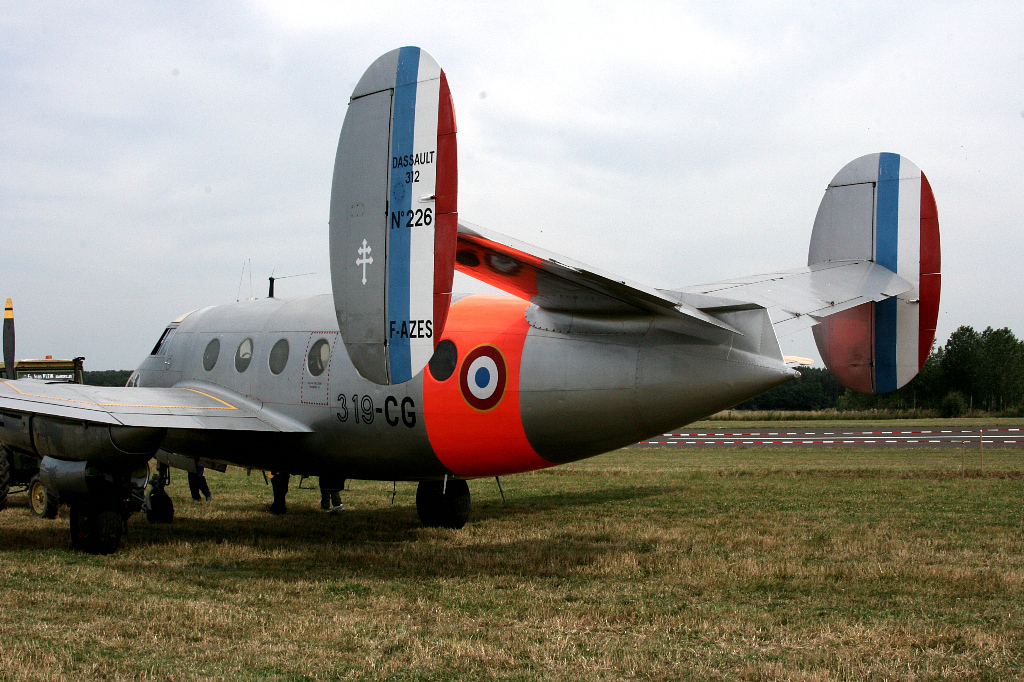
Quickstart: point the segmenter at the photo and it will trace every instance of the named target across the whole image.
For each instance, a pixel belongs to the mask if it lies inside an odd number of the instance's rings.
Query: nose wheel
[[[470,492],[466,480],[450,480],[444,481],[423,481],[419,483],[416,496],[416,504],[419,517],[424,526],[457,529],[462,528],[468,520],[471,507]]]

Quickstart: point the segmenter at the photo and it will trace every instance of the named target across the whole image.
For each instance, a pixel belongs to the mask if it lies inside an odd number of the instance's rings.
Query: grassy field
[[[336,516],[319,512],[317,491],[292,489],[289,515],[274,518],[265,511],[272,495],[259,474],[208,472],[214,503],[192,503],[181,475],[171,483],[179,518],[171,526],[151,526],[141,516],[131,519],[121,552],[104,558],[71,553],[65,510],[56,522],[30,518],[23,495],[12,495],[12,507],[0,514],[0,680],[323,680],[336,679],[461,680],[735,680],[937,680],[1024,679],[1024,449],[986,450],[984,475],[974,468],[960,475],[960,450],[748,449],[627,450],[561,468],[503,479],[509,504],[503,505],[494,480],[473,481],[475,516],[463,531],[422,529],[415,518],[413,484],[401,484],[393,507],[390,484],[356,482],[343,496],[348,511]]]

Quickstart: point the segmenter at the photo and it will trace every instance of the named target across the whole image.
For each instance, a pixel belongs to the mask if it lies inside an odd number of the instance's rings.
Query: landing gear
[[[90,497],[71,505],[70,522],[73,548],[91,554],[110,554],[118,548],[123,531],[124,515],[121,511],[103,503],[103,500]]]
[[[148,475],[148,465],[141,470],[125,476],[97,476],[89,479],[90,492],[70,494],[70,525],[73,549],[92,554],[110,554],[118,549],[128,517],[142,507],[142,490]]]
[[[10,483],[10,461],[8,451],[2,446],[0,446],[0,511],[6,507]]]
[[[146,510],[147,520],[151,523],[172,523],[174,516],[174,509],[173,502],[167,492],[162,489],[152,490],[147,497],[147,505]]]
[[[29,505],[31,513],[35,516],[41,518],[54,519],[57,515],[60,503],[59,494],[45,487],[37,474],[29,481]]]
[[[150,489],[146,495],[143,507],[146,512],[147,518],[150,523],[173,523],[174,509],[173,503],[165,488],[170,479],[169,466],[163,463],[158,463],[156,472],[150,482]]]
[[[450,479],[446,481],[420,481],[417,490],[416,501],[418,516],[425,527],[462,528],[468,520],[471,506],[470,492],[466,481]]]
[[[73,549],[93,554],[110,554],[118,548],[128,520],[132,513],[140,511],[144,502],[144,493],[149,475],[149,466],[145,459],[137,463],[140,467],[133,471],[118,470],[104,472],[82,460],[63,460],[46,456],[40,463],[38,477],[33,477],[28,484],[31,511],[38,516],[51,517],[56,514],[58,502],[70,506],[70,526]]]

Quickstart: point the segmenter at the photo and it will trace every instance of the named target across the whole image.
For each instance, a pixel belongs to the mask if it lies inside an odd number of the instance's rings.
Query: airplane
[[[544,469],[621,448],[726,409],[799,376],[780,350],[778,337],[811,326],[823,361],[846,387],[865,392],[889,392],[907,383],[921,368],[934,340],[941,280],[937,210],[929,181],[914,163],[896,153],[872,153],[848,163],[828,185],[815,218],[806,266],[670,290],[635,283],[459,219],[456,122],[446,74],[425,50],[404,46],[381,56],[367,69],[352,93],[338,143],[330,203],[329,235],[332,293],[295,299],[269,297],[194,310],[171,321],[123,388],[107,388],[7,378],[0,383],[0,455],[13,451],[39,457],[42,481],[69,503],[73,548],[96,555],[117,550],[128,515],[144,509],[151,521],[171,521],[174,510],[162,475],[149,476],[151,462],[213,462],[294,474],[417,483],[416,507],[425,526],[462,528],[471,512],[468,480]],[[465,295],[451,293],[455,269],[505,293]],[[13,311],[5,312],[5,366],[14,367]]]

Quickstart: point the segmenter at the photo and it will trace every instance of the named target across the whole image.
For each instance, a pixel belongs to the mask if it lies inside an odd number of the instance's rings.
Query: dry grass
[[[415,519],[412,484],[400,484],[394,508],[389,484],[359,482],[343,494],[348,511],[335,517],[318,511],[316,490],[292,490],[289,516],[272,518],[265,510],[271,496],[261,477],[209,472],[216,500],[210,505],[187,501],[183,475],[172,483],[179,519],[169,527],[132,518],[122,551],[106,558],[71,553],[64,511],[56,522],[32,519],[19,495],[0,517],[0,590],[0,678],[13,680],[122,679],[326,680],[331,679],[467,680],[721,679],[878,680],[1010,679],[1024,677],[1024,541],[1022,535],[1024,450],[986,451],[986,472],[959,476],[959,450],[716,450],[627,450],[553,470],[503,479],[510,503],[503,507],[494,481],[473,481],[475,517],[463,531],[422,529]]]
[[[704,421],[711,422],[733,421],[740,422],[759,421],[757,422],[827,421],[843,423],[849,421],[868,421],[875,423],[881,421],[888,422],[894,420],[937,420],[942,419],[938,410],[889,410],[885,409],[861,410],[839,410],[835,409],[813,410],[740,410],[731,409],[721,411],[710,416]],[[987,414],[976,418],[990,418]],[[1020,421],[1017,417],[1011,418]]]

